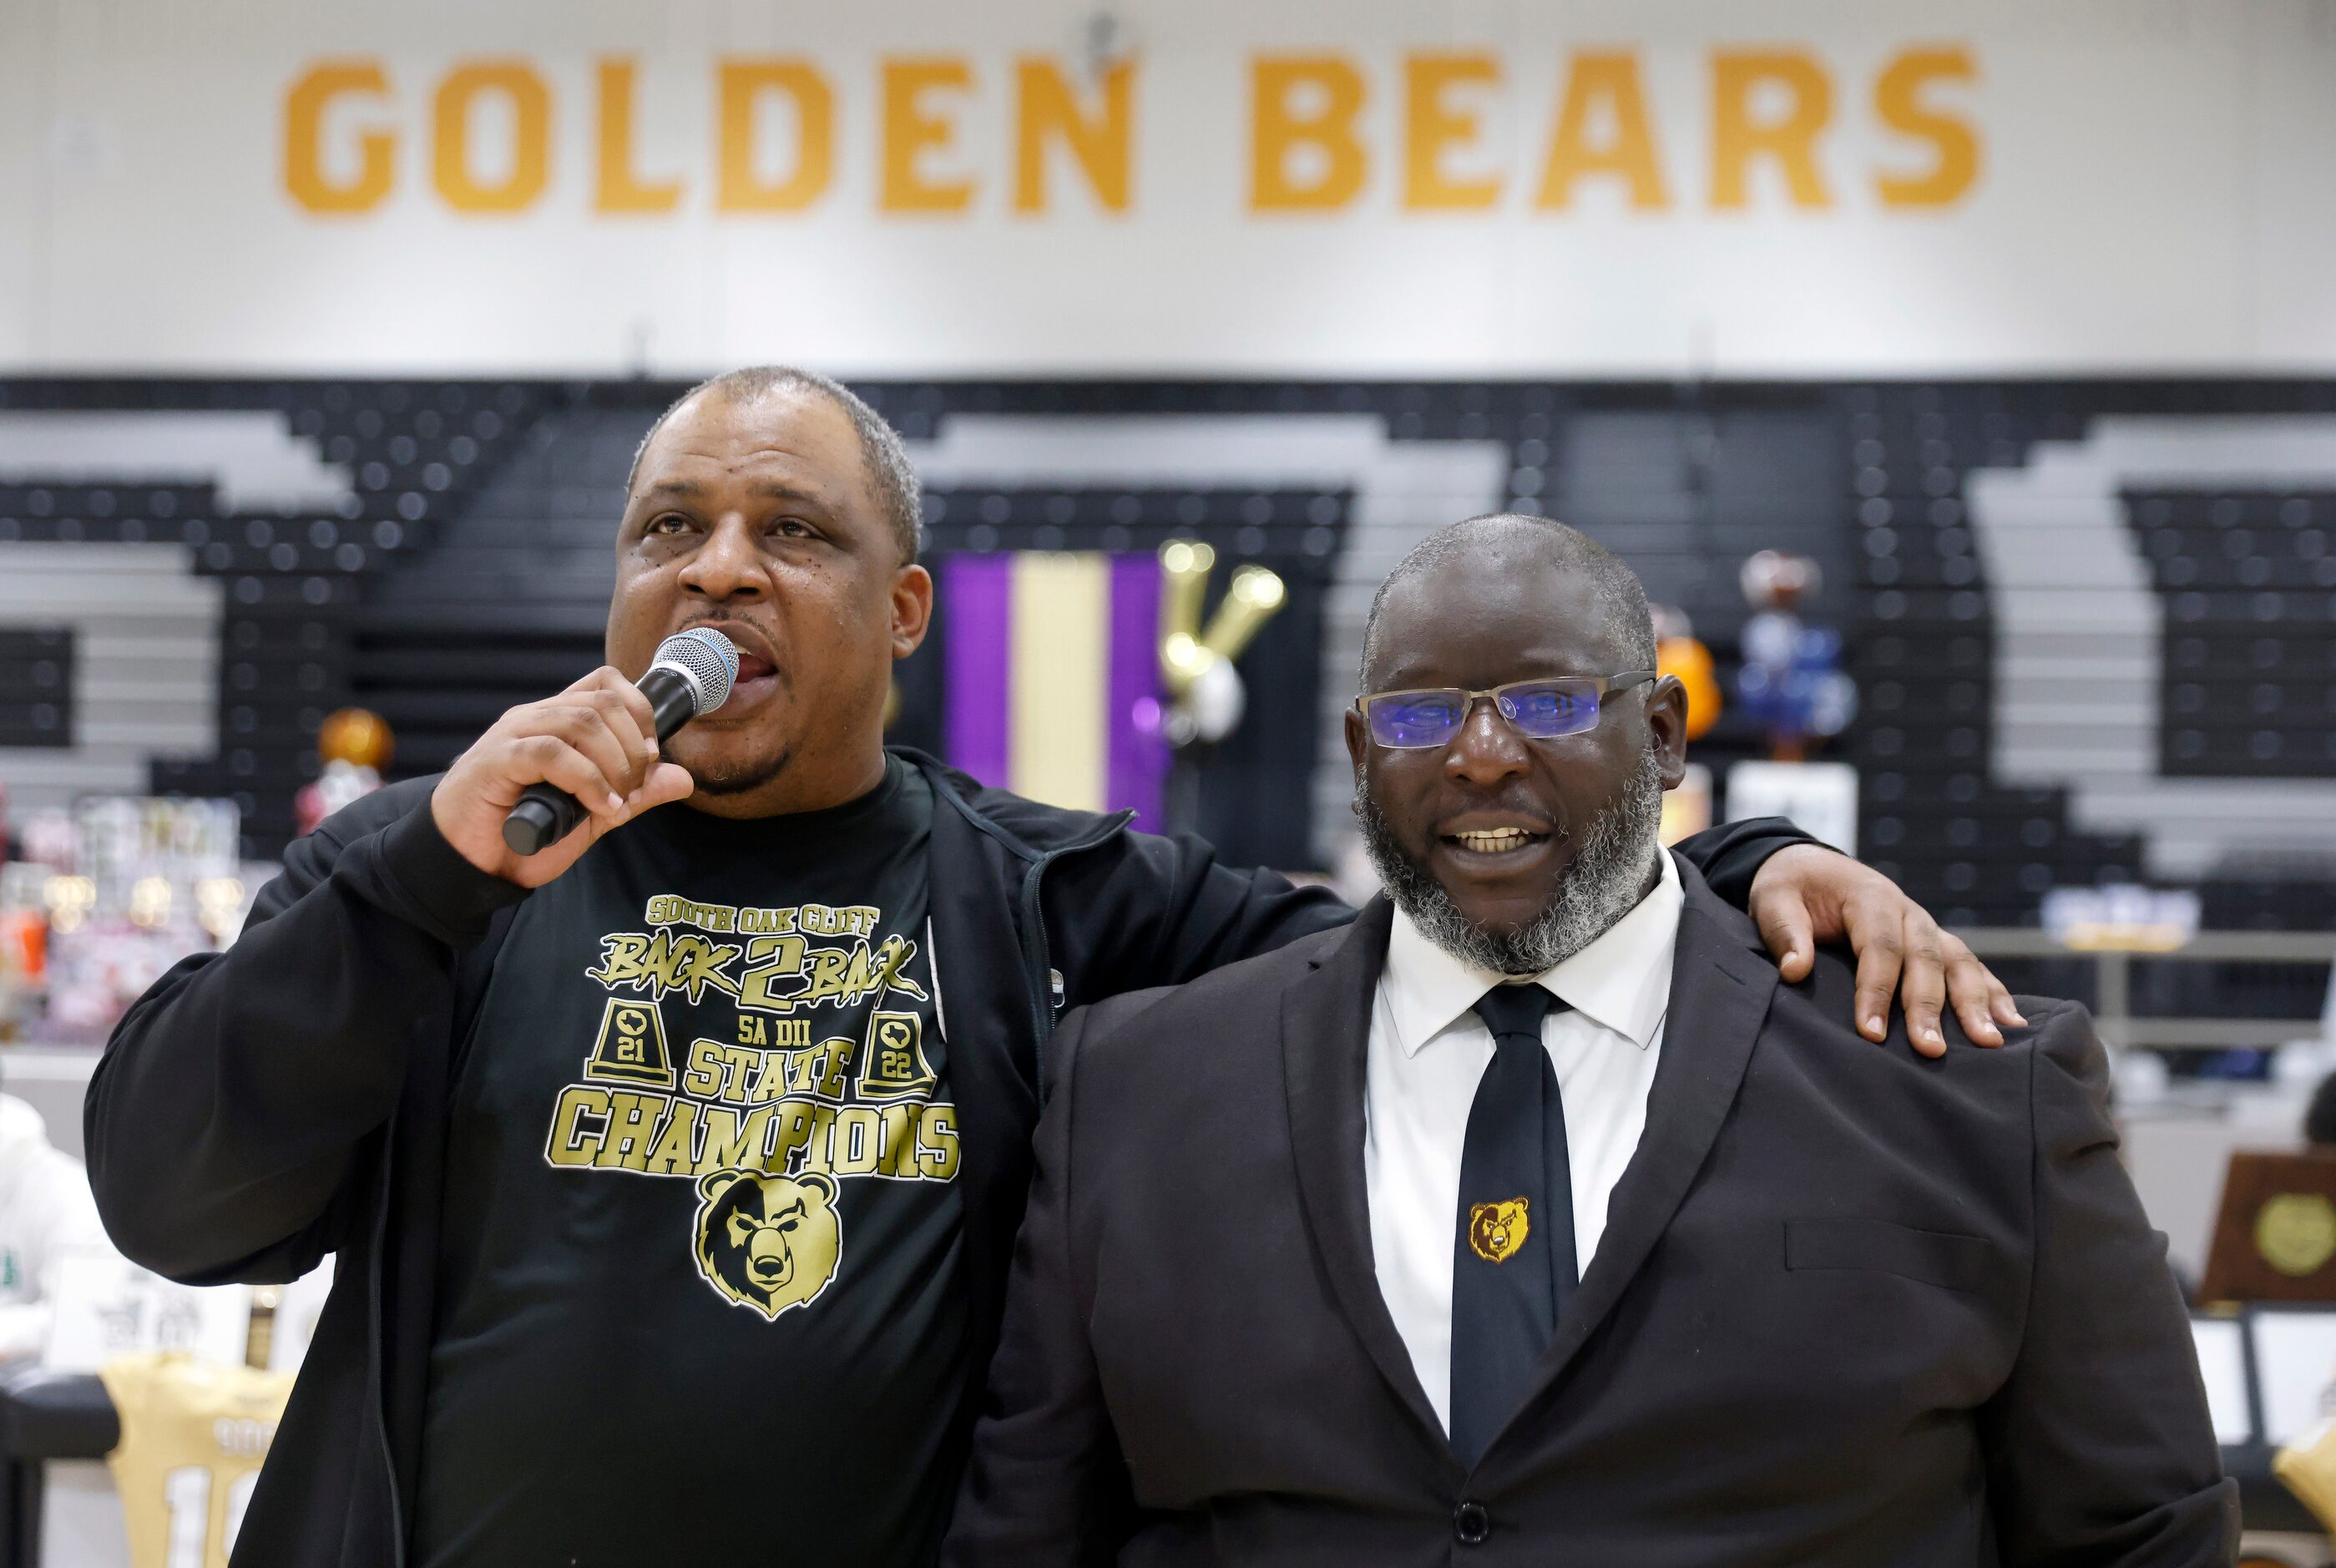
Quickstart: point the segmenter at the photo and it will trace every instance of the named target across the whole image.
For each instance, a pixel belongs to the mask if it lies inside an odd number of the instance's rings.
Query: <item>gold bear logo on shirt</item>
[[[832,1178],[822,1173],[791,1176],[748,1171],[725,1171],[707,1175],[701,1181],[696,1256],[702,1274],[721,1294],[772,1320],[786,1310],[807,1304],[822,1293],[835,1274],[841,1253],[841,1222],[834,1206],[838,1190]]]
[[[1470,1247],[1478,1257],[1498,1265],[1515,1254],[1525,1242],[1531,1231],[1527,1199],[1521,1197],[1505,1202],[1476,1203],[1471,1207],[1468,1237]]]

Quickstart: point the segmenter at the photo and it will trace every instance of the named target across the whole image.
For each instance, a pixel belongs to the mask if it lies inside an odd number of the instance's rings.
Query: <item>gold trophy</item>
[[[1166,542],[1159,551],[1163,582],[1160,655],[1161,676],[1172,700],[1165,733],[1173,745],[1221,740],[1237,727],[1245,707],[1245,690],[1233,664],[1287,599],[1287,589],[1278,574],[1262,566],[1246,565],[1236,570],[1222,601],[1203,630],[1200,617],[1215,554],[1205,542],[1177,540]]]

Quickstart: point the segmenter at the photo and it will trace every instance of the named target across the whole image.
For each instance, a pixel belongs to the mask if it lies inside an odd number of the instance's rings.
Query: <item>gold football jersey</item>
[[[198,1361],[175,1351],[120,1356],[100,1371],[119,1417],[122,1437],[108,1460],[123,1508],[133,1568],[225,1568],[259,1471],[292,1388],[294,1375]]]

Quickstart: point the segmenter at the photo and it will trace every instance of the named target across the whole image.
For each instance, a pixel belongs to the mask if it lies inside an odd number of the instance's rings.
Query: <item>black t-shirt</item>
[[[954,1492],[973,1382],[960,1275],[962,1196],[927,910],[932,793],[920,774],[894,758],[875,792],[835,810],[744,823],[666,806],[610,835],[518,910],[453,1084],[437,1316],[430,1362],[414,1558],[423,1568],[671,1563],[914,1564],[933,1555]]]

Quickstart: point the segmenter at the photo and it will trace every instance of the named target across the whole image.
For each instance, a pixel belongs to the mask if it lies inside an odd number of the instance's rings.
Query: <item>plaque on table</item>
[[[2336,1304],[2336,1149],[2297,1153],[2237,1152],[2231,1156],[2217,1222],[2199,1295],[2202,1303],[2270,1301]]]

